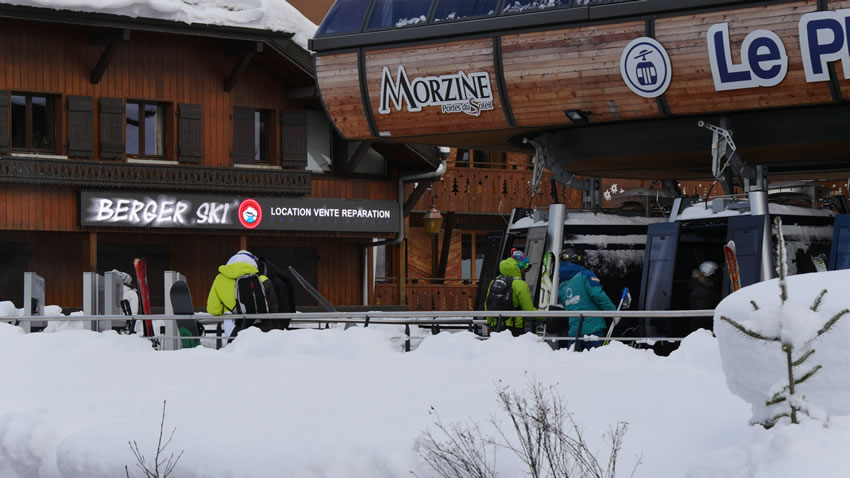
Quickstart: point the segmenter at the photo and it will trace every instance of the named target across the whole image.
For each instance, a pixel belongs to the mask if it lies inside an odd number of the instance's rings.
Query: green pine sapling
[[[817,365],[803,369],[804,364],[815,354],[815,350],[810,347],[813,341],[829,331],[841,318],[850,313],[849,309],[844,309],[833,316],[810,338],[803,343],[801,354],[795,359],[795,348],[790,335],[783,338],[781,331],[781,321],[779,331],[774,335],[766,335],[744,326],[740,323],[721,315],[721,320],[727,322],[738,331],[751,338],[763,341],[780,343],[781,348],[785,355],[788,384],[783,386],[766,401],[766,406],[772,406],[780,404],[787,404],[788,408],[779,412],[763,424],[768,428],[784,417],[788,417],[794,425],[798,423],[798,413],[808,413],[801,399],[796,396],[798,386],[816,374],[823,366]],[[775,220],[778,229],[777,270],[779,277],[780,297],[781,301],[780,314],[784,313],[783,309],[788,298],[787,275],[787,255],[782,228],[781,220],[778,216]],[[824,289],[820,293],[810,307],[813,312],[817,312],[828,290]],[[751,299],[750,303],[755,311],[760,309],[756,302]]]

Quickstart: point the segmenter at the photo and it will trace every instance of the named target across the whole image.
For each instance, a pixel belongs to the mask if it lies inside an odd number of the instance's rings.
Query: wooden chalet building
[[[46,302],[69,308],[82,307],[82,272],[118,269],[131,273],[133,257],[147,257],[153,307],[163,307],[162,271],[174,270],[186,275],[196,308],[203,306],[218,267],[240,248],[268,257],[282,267],[292,265],[336,305],[360,305],[372,274],[371,243],[396,238],[401,227],[398,177],[436,170],[441,162],[436,150],[376,142],[347,142],[336,133],[317,99],[312,56],[291,32],[116,14],[6,5],[0,5],[0,251],[0,299],[22,304],[24,271],[34,271],[46,279]],[[298,288],[300,306],[316,303]]]

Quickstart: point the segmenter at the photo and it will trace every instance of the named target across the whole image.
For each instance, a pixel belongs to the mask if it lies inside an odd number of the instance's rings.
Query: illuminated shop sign
[[[399,215],[398,204],[393,201],[326,199],[290,199],[282,197],[239,197],[214,195],[153,193],[80,192],[80,225],[85,226],[99,226],[156,228],[263,230],[318,231],[341,232],[397,232],[399,228]]]
[[[439,106],[442,113],[463,113],[473,116],[479,116],[482,111],[493,110],[493,94],[488,72],[479,72],[467,73],[460,71],[456,74],[436,76],[420,77],[410,80],[403,66],[399,66],[394,81],[388,67],[384,67],[381,77],[380,104],[378,110],[379,114],[390,114],[392,110],[401,111],[405,104],[408,112],[418,112],[428,106]]]

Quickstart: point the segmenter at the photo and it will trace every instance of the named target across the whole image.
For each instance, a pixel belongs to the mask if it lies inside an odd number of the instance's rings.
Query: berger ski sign
[[[455,74],[421,77],[409,79],[403,66],[399,66],[394,80],[389,68],[384,66],[381,78],[380,105],[378,110],[379,114],[390,114],[393,108],[400,112],[406,103],[407,112],[418,112],[428,106],[439,106],[442,113],[464,113],[471,116],[479,116],[481,112],[494,109],[492,89],[488,72],[475,72],[467,74],[462,70]]]

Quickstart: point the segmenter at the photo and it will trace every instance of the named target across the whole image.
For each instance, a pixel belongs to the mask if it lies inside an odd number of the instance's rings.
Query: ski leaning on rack
[[[623,289],[621,297],[616,310],[619,311],[623,309],[629,309],[631,302],[631,298],[628,287]],[[611,324],[608,329],[603,345],[608,345],[614,329],[621,319],[620,317],[614,317]]]
[[[724,254],[730,280],[731,287],[733,292],[739,290],[741,287],[736,250],[734,241],[729,241],[724,247]]]
[[[146,259],[142,258],[136,258],[134,261],[134,266],[141,299],[140,308],[140,312],[145,315],[150,315],[151,311],[149,290],[146,276],[147,266]],[[143,319],[143,335],[146,337],[154,337],[152,319]]]

